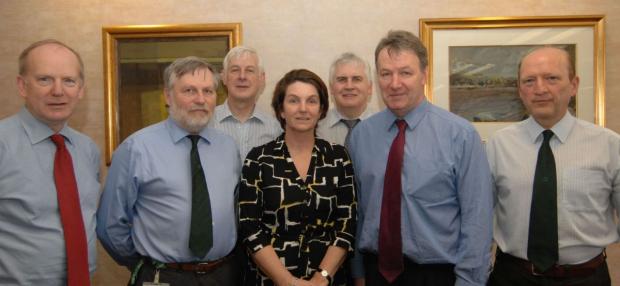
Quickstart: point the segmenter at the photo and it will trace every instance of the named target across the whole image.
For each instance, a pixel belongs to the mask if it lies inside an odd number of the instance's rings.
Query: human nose
[[[246,79],[247,78],[247,74],[246,71],[242,70],[239,73],[239,79],[242,80]]]
[[[198,104],[203,105],[206,101],[207,96],[210,96],[204,92],[200,91],[201,92],[198,92],[194,98],[194,103]]]
[[[541,79],[537,79],[534,83],[534,92],[538,94],[546,93],[548,90],[548,88],[545,82]]]
[[[390,78],[390,81],[389,86],[393,89],[398,89],[401,85],[402,83],[398,75],[396,74],[395,74]]]
[[[63,86],[61,81],[59,80],[54,80],[52,84],[52,94],[56,96],[61,96],[63,93]]]
[[[353,89],[354,87],[352,79],[347,79],[345,83],[345,89]]]

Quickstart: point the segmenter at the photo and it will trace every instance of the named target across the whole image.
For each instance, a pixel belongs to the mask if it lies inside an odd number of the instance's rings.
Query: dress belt
[[[158,264],[163,265],[166,269],[170,269],[182,271],[193,272],[200,274],[208,273],[216,269],[222,265],[222,264],[233,256],[232,253],[224,257],[216,260],[205,262],[198,262],[176,263],[163,263],[155,261],[148,257],[144,257],[145,261],[154,264]]]
[[[534,276],[541,276],[558,279],[571,278],[584,277],[592,275],[596,270],[599,267],[606,261],[606,255],[605,251],[593,258],[583,263],[577,264],[570,264],[562,265],[554,264],[551,268],[544,272],[538,272],[530,261],[519,258],[502,252],[498,249],[497,259],[506,261],[518,266],[524,272]]]

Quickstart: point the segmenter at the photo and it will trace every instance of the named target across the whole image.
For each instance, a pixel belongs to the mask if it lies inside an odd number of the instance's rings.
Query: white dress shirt
[[[319,121],[317,131],[317,136],[330,142],[336,143],[344,146],[346,137],[348,132],[348,128],[345,124],[341,119],[356,119],[358,118],[347,118],[340,114],[336,108],[331,108],[327,113],[325,118]],[[369,106],[361,115],[359,119],[364,120],[371,116],[371,115],[375,113]]]
[[[606,246],[618,241],[620,229],[614,219],[614,211],[620,207],[620,136],[610,130],[576,118],[568,113],[551,130],[555,133],[550,142],[556,163],[559,252],[559,264],[574,264],[584,262],[601,253]],[[523,259],[527,259],[527,250],[530,214],[534,175],[539,148],[542,142],[542,127],[531,117],[522,122],[512,125],[497,132],[487,145],[488,157],[495,184],[495,217],[494,238],[499,248],[504,252]]]
[[[214,115],[210,121],[208,127],[217,129],[232,137],[239,146],[241,162],[243,162],[246,156],[252,148],[260,146],[273,140],[283,132],[279,123],[273,116],[260,111],[256,106],[252,114],[245,122],[241,122],[232,114],[227,101],[215,108]]]

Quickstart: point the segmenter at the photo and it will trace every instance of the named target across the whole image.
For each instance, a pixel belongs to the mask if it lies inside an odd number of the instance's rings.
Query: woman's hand
[[[325,278],[322,276],[321,276],[319,272],[315,272],[311,279],[308,281],[312,284],[310,285],[319,286],[327,286],[329,285],[329,281]]]
[[[322,284],[314,284],[310,281],[305,280],[294,277],[286,284],[281,286],[316,286],[320,285],[322,286]],[[326,283],[325,285],[327,285]]]

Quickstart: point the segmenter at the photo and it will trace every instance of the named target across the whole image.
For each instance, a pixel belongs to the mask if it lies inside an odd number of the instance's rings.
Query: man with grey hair
[[[481,139],[472,124],[461,118],[428,102],[424,94],[428,70],[427,50],[417,37],[407,31],[391,31],[379,43],[375,51],[375,58],[378,82],[386,109],[361,122],[352,132],[347,145],[356,173],[358,188],[358,202],[357,251],[363,254],[363,263],[357,254],[354,258],[354,277],[364,277],[367,285],[377,286],[388,285],[426,286],[485,285],[488,274],[491,242],[492,208],[491,176]]]
[[[281,127],[272,115],[263,112],[256,107],[256,102],[265,85],[265,74],[261,59],[255,49],[243,46],[238,46],[231,49],[226,56],[223,63],[222,80],[228,91],[228,96],[225,102],[215,108],[214,118],[210,122],[208,126],[222,131],[234,138],[240,148],[240,157],[243,161],[248,152],[253,148],[271,141],[277,137],[282,131]]]
[[[0,285],[62,285],[77,286],[90,285],[90,278],[96,267],[95,215],[100,187],[100,150],[91,139],[68,126],[67,122],[85,93],[83,63],[79,54],[67,45],[56,40],[49,39],[36,42],[24,49],[19,57],[19,72],[17,83],[19,95],[24,98],[25,105],[18,113],[0,121]]]
[[[235,191],[240,175],[239,151],[232,138],[214,129],[206,127],[213,113],[217,95],[218,75],[206,60],[194,56],[175,60],[164,72],[164,92],[170,115],[168,119],[138,131],[126,139],[114,153],[97,215],[97,234],[104,247],[117,262],[133,270],[130,285],[142,285],[146,283],[168,283],[172,285],[235,285],[238,277],[235,259],[231,258],[236,239]]]
[[[350,131],[360,121],[369,117],[373,112],[367,108],[372,94],[372,82],[370,78],[370,68],[366,61],[353,53],[347,52],[339,56],[332,64],[330,68],[329,79],[329,84],[332,102],[335,102],[335,107],[330,110],[324,119],[320,121],[317,131],[317,136],[332,142],[343,145]]]

